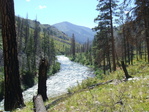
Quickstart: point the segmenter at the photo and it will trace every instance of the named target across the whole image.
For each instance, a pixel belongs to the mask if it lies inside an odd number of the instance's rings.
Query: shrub
[[[49,76],[56,73],[60,70],[60,64],[61,63],[57,62],[55,64],[51,66],[49,72],[48,71],[48,76]]]
[[[52,70],[53,68],[52,73],[53,74],[57,73],[60,69],[60,63],[58,62],[56,62],[53,66]]]
[[[4,79],[2,75],[0,77],[0,102],[3,98],[4,94]]]
[[[34,84],[34,74],[30,72],[24,72],[22,76],[23,88],[24,89],[26,90],[27,89],[33,86]]]

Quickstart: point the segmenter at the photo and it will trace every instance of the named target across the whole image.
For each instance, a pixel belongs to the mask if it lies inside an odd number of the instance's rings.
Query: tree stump
[[[34,107],[34,112],[47,112],[43,102],[42,96],[40,95],[35,96],[33,97]]]
[[[39,93],[42,97],[45,102],[47,99],[48,99],[46,91],[47,91],[46,83],[47,77],[48,62],[46,59],[41,59],[40,61],[39,70],[38,83],[38,95]]]

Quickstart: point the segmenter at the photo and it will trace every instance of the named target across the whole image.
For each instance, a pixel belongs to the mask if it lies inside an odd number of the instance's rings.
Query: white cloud
[[[39,9],[43,9],[48,7],[44,5],[39,5]]]
[[[28,2],[30,2],[30,0],[25,0]]]

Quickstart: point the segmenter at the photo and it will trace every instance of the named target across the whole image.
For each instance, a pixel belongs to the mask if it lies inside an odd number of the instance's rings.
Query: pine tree
[[[113,11],[117,6],[116,2],[113,0],[102,0],[102,1],[100,0],[98,5],[97,6],[97,11],[100,11],[100,13],[96,19],[95,17],[95,21],[98,21],[98,26],[93,29],[100,32],[102,30],[105,34],[105,32],[109,34],[104,36],[107,38],[101,37],[102,38],[103,38],[108,41],[108,43],[110,46],[109,50],[110,50],[112,57],[113,69],[115,72],[116,68],[116,64],[115,60],[116,62],[115,55],[115,44],[114,40],[113,27],[113,17],[114,11]],[[104,31],[105,30],[107,31]]]
[[[53,37],[50,42],[50,60],[49,58],[50,62],[50,65],[54,64],[53,65],[55,64],[56,57],[56,53]]]
[[[26,27],[24,27],[25,35],[25,46],[24,50],[26,53],[26,47],[28,43],[29,35],[29,26],[28,13],[27,15],[24,26]]]
[[[40,50],[40,42],[39,38],[40,40],[39,35],[40,37],[39,33],[40,35],[40,30],[39,23],[36,19],[35,21],[35,25],[34,34],[34,53],[33,51],[34,57],[33,55],[34,59],[33,61],[34,65],[33,69],[35,72],[36,68],[37,65],[36,64],[36,58],[37,54],[41,53]]]
[[[135,18],[136,16],[136,21],[139,23],[143,22],[144,29],[145,33],[144,32],[146,43],[147,48],[148,60],[149,63],[149,18],[148,20],[149,16],[149,1],[147,0],[135,0],[135,3],[136,7],[134,8]]]
[[[46,29],[43,29],[44,35],[42,42],[42,49],[44,54],[44,58],[47,57],[51,57],[49,56],[50,54],[50,41],[49,34]]]
[[[30,73],[33,73],[33,69],[35,65],[34,64],[34,57],[35,59],[34,54],[34,45],[33,32],[31,32],[29,36],[26,48],[25,52],[26,50],[27,62],[27,68]]]

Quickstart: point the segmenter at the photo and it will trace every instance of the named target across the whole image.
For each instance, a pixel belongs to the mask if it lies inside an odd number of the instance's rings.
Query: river
[[[77,84],[82,82],[82,80],[87,79],[89,77],[94,77],[93,71],[89,68],[80,64],[70,61],[69,58],[66,57],[62,55],[61,56],[57,56],[58,62],[62,63],[61,64],[61,68],[60,71],[52,76],[50,76],[47,80],[47,94],[49,98],[54,97],[61,95],[68,92],[68,88],[78,85]],[[33,97],[33,96],[37,94],[37,89],[38,85],[36,85],[31,88],[30,88],[23,92],[23,97],[25,102],[31,101]],[[3,100],[0,104],[0,110],[2,109],[3,105]]]

